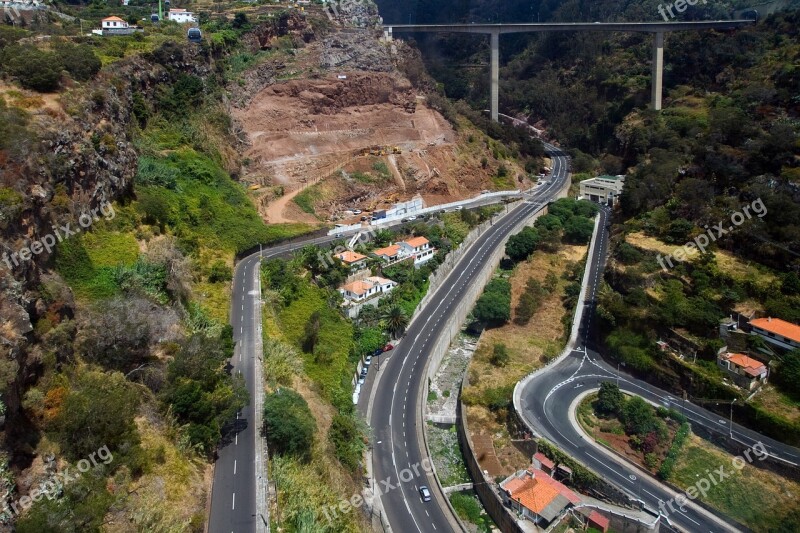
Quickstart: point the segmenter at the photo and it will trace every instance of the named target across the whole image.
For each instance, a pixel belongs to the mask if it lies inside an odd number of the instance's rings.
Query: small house
[[[738,385],[748,390],[752,390],[764,383],[766,383],[769,372],[767,366],[760,361],[740,353],[735,353],[725,352],[719,354],[717,358],[718,366]]]
[[[126,21],[119,17],[115,16],[111,16],[105,18],[101,20],[102,30],[115,30],[128,29],[130,25]]]
[[[195,16],[193,12],[190,12],[185,9],[177,8],[171,8],[168,13],[168,20],[176,22],[180,24],[187,23],[193,23],[197,21]]]
[[[353,251],[347,250],[347,251],[334,255],[338,259],[344,264],[352,269],[357,269],[365,265],[368,258],[364,255]]]

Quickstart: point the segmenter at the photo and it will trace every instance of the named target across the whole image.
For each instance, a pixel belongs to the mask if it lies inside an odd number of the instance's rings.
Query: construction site
[[[243,73],[233,82],[232,114],[240,134],[243,159],[242,180],[254,194],[261,213],[269,223],[300,222],[312,223],[353,222],[346,217],[356,210],[371,211],[420,195],[429,206],[471,197],[482,190],[504,188],[493,179],[501,162],[495,159],[488,138],[467,123],[456,131],[450,123],[428,105],[427,100],[396,67],[408,49],[403,43],[382,40],[374,7],[359,3],[361,27],[323,23],[312,7],[292,15],[286,34],[267,35],[252,42],[253,52],[268,57]],[[529,185],[523,171],[510,162],[502,162],[510,171],[514,187]],[[286,50],[289,38],[293,47]]]

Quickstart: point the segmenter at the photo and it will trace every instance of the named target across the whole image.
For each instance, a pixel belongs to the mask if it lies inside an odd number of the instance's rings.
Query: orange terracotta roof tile
[[[365,294],[369,289],[373,288],[374,285],[371,283],[363,281],[355,281],[342,286],[341,288],[354,294],[361,295]]]
[[[424,237],[413,237],[415,238],[411,238],[404,241],[405,243],[412,247],[419,247],[429,243],[428,239]]]
[[[350,264],[355,263],[364,259],[367,257],[359,253],[348,250],[335,256],[345,263]]]
[[[728,353],[722,358],[731,362],[737,366],[743,368],[745,372],[754,377],[766,372],[766,366],[761,362],[757,360],[740,353]]]
[[[791,323],[777,318],[760,318],[749,321],[750,325],[792,340],[796,342],[800,342],[800,326]]]
[[[372,252],[376,255],[381,255],[391,257],[395,256],[399,253],[400,247],[398,244],[393,244],[393,245],[375,250]]]

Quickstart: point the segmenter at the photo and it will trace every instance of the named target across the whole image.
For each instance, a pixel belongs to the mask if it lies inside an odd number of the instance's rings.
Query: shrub
[[[342,464],[352,471],[355,471],[359,467],[365,446],[362,432],[355,418],[344,414],[339,413],[334,416],[329,432],[329,439],[334,447],[334,452],[336,456]]]
[[[490,327],[499,326],[505,323],[510,319],[511,313],[511,287],[508,280],[498,278],[489,282],[481,296],[476,303],[473,313],[476,320]]]
[[[55,90],[59,87],[60,74],[62,66],[56,53],[42,51],[31,45],[14,45],[5,49],[2,54],[2,67],[4,71],[17,78],[23,87],[41,92],[50,92]]]
[[[600,415],[613,415],[617,416],[621,414],[625,403],[625,397],[616,384],[609,382],[602,382],[598,394],[598,398],[594,405],[596,412]]]
[[[525,227],[521,232],[510,237],[506,245],[505,251],[509,258],[517,262],[525,260],[534,252],[540,240],[538,231],[532,227]]]
[[[272,453],[293,456],[307,462],[311,456],[311,452],[317,427],[316,422],[304,398],[294,390],[282,387],[277,389],[274,393],[267,394],[264,401],[264,429]]]
[[[490,360],[493,365],[499,367],[505,367],[507,364],[510,358],[507,347],[501,343],[496,343],[493,348],[493,352]]]
[[[91,48],[87,45],[62,45],[57,48],[57,52],[63,66],[70,74],[73,79],[80,81],[87,81],[100,71],[102,64],[100,60]]]

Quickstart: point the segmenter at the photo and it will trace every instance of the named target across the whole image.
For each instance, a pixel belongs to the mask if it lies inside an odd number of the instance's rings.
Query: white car
[[[358,215],[362,213],[363,212],[359,209],[356,209],[352,211],[354,215]]]
[[[463,210],[463,206],[461,205],[460,205],[454,208],[456,209],[453,210],[458,211]]]
[[[418,217],[415,215],[413,215],[407,218],[409,219],[407,220],[412,221],[417,220]]]

